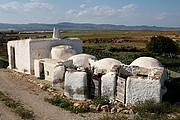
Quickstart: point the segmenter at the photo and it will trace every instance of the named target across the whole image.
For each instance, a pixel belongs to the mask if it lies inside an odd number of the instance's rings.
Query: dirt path
[[[32,110],[35,114],[35,120],[92,120],[96,119],[102,115],[98,114],[90,113],[84,114],[73,114],[58,107],[52,105],[44,101],[44,97],[48,97],[50,96],[49,93],[42,90],[36,85],[25,80],[24,76],[20,76],[16,75],[11,71],[7,69],[0,69],[0,91],[1,91],[5,93],[9,96],[15,100],[20,101],[23,105],[23,106],[29,110]],[[8,109],[2,106],[0,108],[0,120],[16,120],[21,119],[18,117]],[[3,117],[8,117],[7,116],[11,118],[5,118]]]

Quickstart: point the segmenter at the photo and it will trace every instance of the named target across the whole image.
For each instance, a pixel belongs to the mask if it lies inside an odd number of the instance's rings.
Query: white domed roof
[[[65,45],[62,45],[58,46],[52,47],[51,51],[51,55],[52,59],[65,60],[66,60],[70,57],[76,54],[76,52],[71,46]]]
[[[89,67],[89,60],[97,60],[97,58],[95,56],[87,54],[79,54],[71,56],[68,60],[73,60],[73,65],[76,67],[85,67],[85,68]]]
[[[104,70],[106,70],[106,74],[107,72],[111,72],[109,71],[111,70],[113,66],[117,65],[121,65],[123,64],[119,61],[115,59],[111,58],[106,58],[102,59],[93,63],[94,65],[93,64],[94,68],[94,71],[95,69],[94,74],[98,74],[95,72],[101,69]]]
[[[140,57],[138,58],[131,63],[130,66],[137,66],[147,68],[162,67],[163,67],[161,63],[156,59],[151,57]]]

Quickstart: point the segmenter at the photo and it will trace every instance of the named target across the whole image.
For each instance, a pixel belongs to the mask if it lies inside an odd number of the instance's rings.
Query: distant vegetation
[[[153,57],[159,60],[164,66],[166,68],[180,73],[180,52],[174,52],[174,48],[177,50],[176,46],[172,47],[169,39],[175,41],[171,43],[173,43],[180,47],[180,35],[179,31],[168,31],[140,30],[66,30],[61,33],[61,38],[76,37],[82,39],[83,43],[83,49],[84,53],[90,54],[95,56],[99,59],[109,57],[117,59],[126,64],[130,64],[134,60],[139,57],[144,56],[148,56]],[[168,92],[163,96],[163,100],[169,103],[164,103],[160,104],[153,101],[147,101],[143,103],[139,103],[132,108],[136,114],[134,119],[139,120],[146,120],[157,119],[162,120],[171,119],[171,117],[175,115],[175,119],[180,119],[180,115],[179,114],[180,108],[176,106],[168,104],[170,103],[174,103],[180,100],[179,93],[180,95],[180,78],[169,78],[171,79],[164,84],[168,88]],[[74,107],[74,103],[70,102],[63,98],[59,96],[55,96],[52,98],[46,98],[44,99],[52,104],[60,107],[75,113],[89,112],[89,107],[79,108]],[[10,36],[17,36],[24,39],[25,37],[36,38],[36,36],[45,36],[49,39],[52,35],[52,33],[41,33],[29,34],[3,33],[3,35]],[[7,60],[7,48],[5,43],[0,45],[0,59]],[[113,115],[113,117],[109,116],[104,117],[99,120],[112,120],[127,119],[127,117]],[[102,103],[107,102],[106,99],[96,99],[95,103]],[[155,44],[159,47],[152,46],[149,48],[146,46],[147,44],[151,45]],[[159,36],[160,42],[153,39],[157,38],[152,36]],[[50,87],[46,86],[41,89],[46,90]],[[5,95],[1,93],[0,97]],[[29,116],[29,112],[25,114]],[[172,52],[177,54],[170,54]],[[168,48],[170,44],[171,48]],[[153,51],[156,50],[161,50],[159,51]],[[173,50],[170,52],[168,51]]]
[[[160,53],[161,56],[163,54],[161,53],[170,54],[178,54],[179,50],[178,45],[179,44],[173,41],[173,40],[168,37],[160,36],[155,36],[151,37],[151,38],[150,42],[147,43],[146,48],[147,50],[155,53]]]
[[[95,56],[99,59],[101,59],[107,57],[111,57],[117,59],[126,64],[129,64],[135,59],[142,56],[148,56],[153,57],[159,60],[164,66],[164,67],[177,72],[180,72],[180,63],[178,58],[179,52],[178,54],[174,56],[173,54],[163,54],[159,55],[158,53],[154,53],[149,50],[146,49],[146,43],[150,43],[151,37],[156,36],[161,36],[168,37],[177,43],[180,48],[180,41],[179,43],[180,38],[179,31],[167,31],[147,30],[65,30],[61,32],[61,36],[62,38],[75,37],[82,39],[83,43],[83,45],[84,53],[91,54]],[[36,33],[18,34],[17,31],[11,31],[7,33],[3,33],[3,35],[10,36],[17,36],[21,39],[23,39],[27,37],[31,38],[35,38],[38,36],[45,36],[48,38],[52,37],[52,33],[50,32],[40,33]],[[6,45],[2,44],[0,48],[0,57],[6,60],[7,60],[7,56]]]

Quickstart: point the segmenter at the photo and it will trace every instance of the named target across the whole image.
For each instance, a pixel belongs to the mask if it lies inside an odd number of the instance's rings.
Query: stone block
[[[80,100],[85,100],[87,96],[87,76],[86,72],[82,72],[71,70],[67,70],[65,74],[64,90],[64,94],[67,98],[71,99]]]
[[[116,100],[121,101],[119,102],[125,103],[125,99],[126,93],[125,94],[126,88],[126,79],[119,77],[118,77],[117,82],[117,86],[116,90],[117,88]]]
[[[152,99],[158,102],[161,102],[162,101],[162,97],[164,93],[161,92],[161,84],[159,80],[148,80],[147,78],[141,77],[131,77],[131,76],[127,78],[126,87],[126,105],[132,104],[130,105],[132,105],[139,101],[152,100]]]
[[[110,101],[114,101],[115,100],[116,86],[116,80],[117,82],[116,76],[117,78],[116,72],[110,72],[106,74],[101,77],[101,95],[104,96],[108,96]]]

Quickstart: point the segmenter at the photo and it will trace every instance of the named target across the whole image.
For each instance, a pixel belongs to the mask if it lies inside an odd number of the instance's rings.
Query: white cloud
[[[85,8],[86,6],[86,4],[82,4],[81,3],[80,8]]]
[[[134,11],[137,7],[137,5],[133,4],[128,4],[130,5],[126,5],[120,9],[119,10],[120,12],[124,14],[128,14]]]
[[[20,3],[18,2],[10,2],[6,4],[0,4],[0,10],[3,11],[12,11],[17,10],[22,6],[18,4]]]
[[[165,19],[170,16],[170,14],[166,12],[163,12],[159,14],[155,16],[154,15],[154,19],[158,20],[162,20]]]
[[[132,14],[136,9],[138,7],[134,4],[131,4],[124,6],[121,8],[116,8],[106,5],[96,6],[84,9],[85,10],[71,10],[66,13],[71,16],[72,16],[72,15],[76,17],[87,16],[102,16],[106,17],[111,16],[121,16],[128,15]],[[82,5],[80,7],[82,8],[86,6]]]
[[[53,6],[51,4],[39,1],[40,0],[31,0],[30,2],[22,3],[23,2],[18,2],[16,1],[3,4],[0,4],[0,11],[3,12],[11,12],[9,13],[13,12],[15,12],[19,11],[17,12],[36,10],[46,10],[44,11],[52,10],[53,8]]]
[[[23,6],[25,11],[36,10],[52,10],[53,8],[53,6],[48,3],[46,3],[34,1],[35,2],[26,3],[21,5]]]

